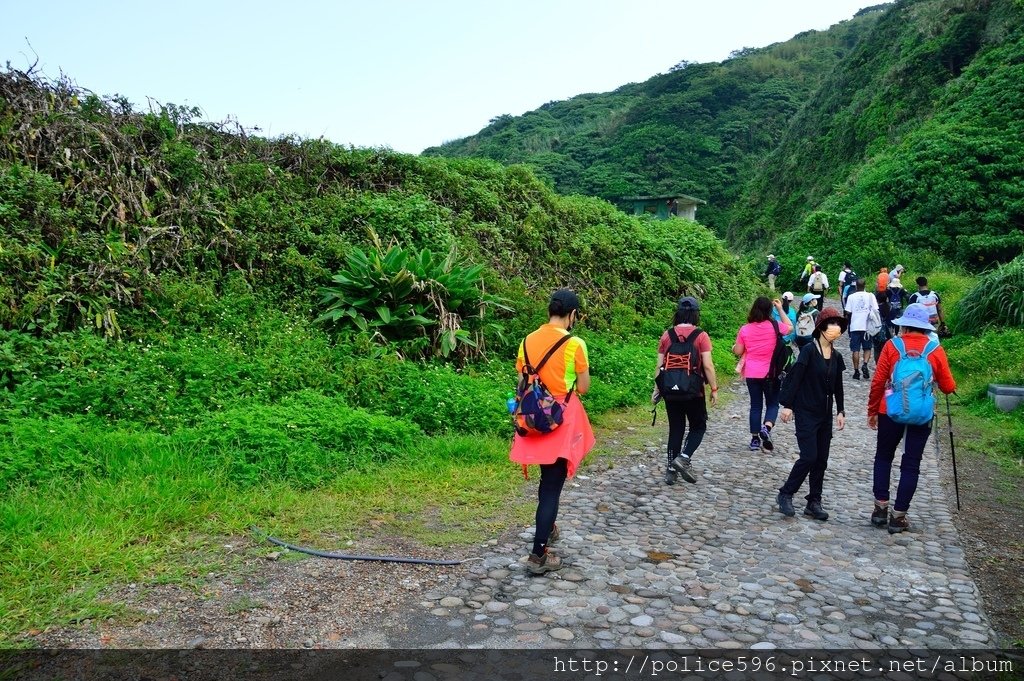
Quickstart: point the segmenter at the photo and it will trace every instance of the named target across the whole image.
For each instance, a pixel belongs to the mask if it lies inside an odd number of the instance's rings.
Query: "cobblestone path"
[[[798,453],[791,423],[776,427],[774,453],[749,452],[746,423],[747,395],[741,381],[734,382],[730,404],[712,410],[707,437],[693,459],[699,482],[663,484],[666,426],[652,429],[650,443],[610,470],[584,469],[563,491],[559,522],[562,536],[554,548],[567,564],[560,572],[534,577],[524,569],[533,529],[525,529],[515,541],[495,546],[451,590],[429,592],[419,606],[422,616],[405,631],[388,635],[388,646],[403,647],[796,648],[916,647],[949,649],[994,647],[997,642],[968,569],[939,478],[934,437],[929,440],[917,494],[910,509],[911,532],[892,535],[869,524],[874,433],[866,424],[867,381],[853,381],[849,370],[845,377],[848,419],[845,431],[835,431],[824,493],[827,523],[801,515],[803,490],[795,498],[797,517],[786,518],[777,511],[774,498]],[[848,358],[848,347],[840,340],[841,351]]]

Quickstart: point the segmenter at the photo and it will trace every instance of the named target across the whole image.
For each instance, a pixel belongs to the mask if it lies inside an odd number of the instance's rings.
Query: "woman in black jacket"
[[[785,377],[780,396],[782,422],[788,422],[795,416],[795,432],[800,452],[788,478],[780,489],[776,499],[780,510],[786,516],[794,516],[793,496],[809,476],[809,491],[804,514],[824,522],[829,514],[822,509],[821,500],[824,474],[827,467],[832,433],[832,407],[834,401],[836,409],[836,426],[839,431],[845,427],[844,398],[842,376],[846,366],[842,356],[833,345],[847,328],[847,320],[834,308],[825,308],[819,315],[811,343],[802,348],[798,358]]]

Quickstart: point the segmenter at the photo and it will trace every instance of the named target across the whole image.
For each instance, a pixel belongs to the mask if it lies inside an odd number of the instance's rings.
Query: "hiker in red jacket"
[[[900,353],[891,339],[885,345],[877,362],[868,397],[868,426],[877,431],[876,451],[874,462],[873,489],[875,502],[870,522],[877,527],[887,526],[890,535],[910,528],[906,515],[918,483],[921,459],[931,428],[931,422],[922,425],[898,424],[888,416],[884,397],[896,364],[900,359]],[[901,329],[899,335],[908,353],[922,353],[930,340],[928,334],[936,328],[928,321],[929,312],[923,304],[911,304],[893,324]],[[937,345],[926,357],[941,392],[948,394],[955,391],[956,386],[943,348]],[[895,503],[889,511],[891,469],[896,450],[905,435],[906,441],[900,464],[900,473]]]

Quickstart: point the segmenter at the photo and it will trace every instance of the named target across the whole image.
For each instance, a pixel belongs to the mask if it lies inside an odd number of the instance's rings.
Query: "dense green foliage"
[[[536,312],[537,298],[559,285],[579,288],[594,323],[607,329],[613,304],[621,301],[646,316],[683,291],[700,291],[725,273],[732,280],[747,276],[706,230],[696,224],[644,222],[626,216],[600,200],[559,196],[523,166],[503,167],[490,161],[420,158],[378,150],[346,149],[323,141],[267,140],[189,122],[191,113],[172,106],[142,116],[125,111],[125,103],[88,97],[67,82],[45,85],[17,71],[0,75],[0,127],[11,142],[0,149],[0,212],[1,216],[0,327],[45,333],[95,323],[113,337],[125,330],[119,320],[129,311],[150,309],[149,296],[165,296],[167,275],[207,278],[222,288],[229,272],[242,274],[236,285],[307,313],[316,302],[318,289],[344,267],[357,246],[369,246],[377,234],[382,243],[446,253],[455,245],[466,264],[482,266],[488,293],[515,300],[515,313]]]
[[[1024,133],[1024,7],[1011,0],[904,0],[883,15],[872,32],[839,65],[796,118],[745,192],[729,230],[730,239],[787,252],[797,259],[810,252],[837,265],[846,257],[857,256],[874,265],[891,264],[899,251],[925,250],[974,269],[1016,257],[1024,248],[1024,186],[1018,180],[1024,170],[1024,155],[1018,142]]]
[[[712,334],[729,335],[755,291],[754,279],[707,229],[692,222],[638,220],[597,199],[559,196],[522,165],[506,168],[488,160],[420,158],[374,150],[345,149],[321,141],[265,140],[190,122],[191,112],[173,106],[139,116],[120,101],[89,97],[67,82],[45,84],[15,71],[0,76],[0,118],[12,142],[0,149],[0,292],[0,428],[4,429],[1,487],[58,474],[104,474],[103,441],[126,442],[159,432],[184,454],[209,457],[238,485],[276,479],[312,486],[341,471],[381,462],[426,437],[460,434],[508,435],[503,396],[512,384],[510,358],[521,337],[544,320],[547,294],[558,285],[579,289],[587,318],[579,333],[593,342],[594,388],[588,400],[595,414],[647,398],[651,336],[660,333],[679,293],[705,296],[706,326]],[[407,361],[402,358],[451,356],[458,363]]]
[[[723,230],[729,219],[729,209],[760,158],[775,148],[791,120],[823,80],[873,26],[880,12],[869,11],[824,31],[806,31],[788,41],[765,48],[739,50],[723,63],[699,64],[684,62],[642,83],[626,85],[610,93],[580,95],[565,101],[552,102],[519,117],[499,116],[476,135],[424,151],[428,155],[485,157],[508,163],[528,163],[561,192],[598,196],[611,200],[630,195],[686,193],[710,202],[698,210],[701,221]]]

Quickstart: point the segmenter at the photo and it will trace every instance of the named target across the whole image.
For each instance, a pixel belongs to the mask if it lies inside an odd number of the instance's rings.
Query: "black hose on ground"
[[[256,526],[251,526],[252,530],[274,544],[301,553],[330,559],[404,563],[443,566],[451,566],[463,564],[464,560],[441,561],[406,557],[391,557],[356,555],[334,553],[293,545],[271,536]]]

